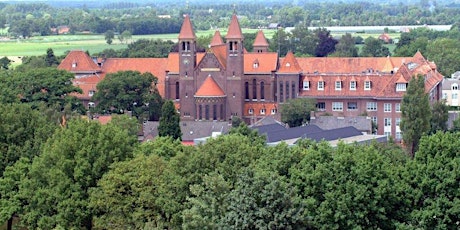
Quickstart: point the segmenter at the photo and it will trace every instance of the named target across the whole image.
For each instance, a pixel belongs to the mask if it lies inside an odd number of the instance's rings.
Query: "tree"
[[[98,83],[96,92],[93,97],[93,98],[99,102],[96,109],[100,111],[112,111],[118,113],[123,113],[126,111],[132,111],[134,116],[138,117],[142,115],[137,112],[142,112],[142,108],[150,106],[151,98],[157,96],[158,92],[156,89],[157,78],[148,72],[142,74],[137,71],[118,71],[120,72],[107,74],[105,78]]]
[[[275,173],[269,172],[255,172],[250,169],[246,169],[239,177],[234,189],[230,192],[226,201],[228,204],[228,209],[222,218],[220,227],[223,228],[231,226],[243,229],[261,229],[265,228],[272,229],[298,229],[307,228],[308,218],[303,217],[304,211],[304,204],[297,192],[296,188],[288,183],[285,178],[281,177]]]
[[[395,56],[405,57],[412,56],[418,51],[419,51],[424,54],[426,54],[427,47],[429,42],[427,37],[420,37],[408,44],[403,46],[397,46],[397,47],[394,51]]]
[[[323,142],[304,149],[302,160],[290,169],[291,183],[296,186],[306,206],[303,217],[309,221],[310,229],[395,229],[397,224],[407,219],[410,202],[403,196],[409,187],[399,178],[404,164],[398,164],[384,154],[375,145],[364,146],[339,144],[334,150],[328,143]]]
[[[410,220],[408,223],[412,229],[457,229],[460,221],[460,211],[458,207],[460,200],[460,193],[458,186],[459,175],[457,170],[460,166],[460,156],[458,150],[460,147],[459,143],[460,133],[440,132],[433,135],[421,137],[420,146],[413,160],[406,166],[407,176],[403,178],[410,184],[409,191],[412,191]]]
[[[158,39],[151,40],[147,39],[139,39],[132,43],[128,44],[128,47],[122,53],[122,57],[131,57],[129,58],[138,57],[167,57],[172,50],[172,48],[176,44],[169,40],[165,41]]]
[[[334,53],[333,52],[333,56],[340,57],[357,57],[358,55],[358,50],[355,45],[355,40],[351,35],[350,33],[346,33],[346,34],[342,36],[335,47],[336,49]]]
[[[165,220],[162,216],[163,212],[156,202],[159,196],[158,188],[162,181],[161,176],[166,164],[158,155],[149,155],[139,154],[132,159],[121,162],[117,162],[110,166],[110,170],[98,181],[97,186],[90,191],[90,199],[89,206],[95,210],[94,227],[103,229],[109,226],[113,229],[144,229],[148,226],[151,227],[162,228],[162,224]]]
[[[403,138],[404,144],[407,148],[410,155],[413,157],[418,148],[419,141],[421,137],[429,132],[430,128],[431,111],[428,96],[425,92],[425,84],[423,76],[416,76],[411,79],[407,88],[407,90],[402,100],[401,107],[401,118],[402,118],[400,126],[403,133]]]
[[[427,58],[428,58],[436,63],[439,72],[446,76],[450,76],[454,73],[460,69],[460,41],[457,39],[441,38],[435,40],[428,45],[426,53]]]
[[[130,31],[126,30],[124,31],[120,34],[118,36],[119,41],[120,39],[120,43],[124,43],[122,42],[128,43],[128,40],[132,38],[132,35]]]
[[[179,122],[180,122],[180,116],[177,112],[173,102],[169,100],[164,103],[161,109],[161,115],[158,128],[158,133],[160,137],[165,136],[170,136],[174,139],[178,139],[181,140],[182,136],[182,135]]]
[[[10,64],[12,61],[5,56],[5,57],[0,58],[0,70],[2,69],[6,70],[9,69]]]
[[[443,131],[441,132],[447,131],[448,111],[448,107],[445,103],[444,101],[436,101],[432,106],[432,110],[431,114],[432,114],[430,121],[431,127],[430,134],[436,133],[438,131]]]
[[[56,58],[52,49],[50,48],[48,48],[46,52],[45,61],[47,66],[50,67],[59,65],[59,63]]]
[[[367,37],[369,38],[366,38],[360,56],[367,57],[383,57],[391,55],[388,48],[384,46],[382,41],[376,38],[371,37]]]
[[[104,35],[105,37],[106,43],[110,45],[111,45],[115,36],[114,32],[111,30],[107,30]]]
[[[323,28],[319,28],[314,31],[314,32],[316,36],[317,36],[319,41],[315,49],[315,56],[318,57],[324,57],[331,53],[332,53],[336,50],[335,46],[339,42],[331,36],[329,31],[327,29]]]
[[[27,104],[0,104],[0,175],[1,177],[6,167],[11,166],[22,157],[31,160],[39,153],[40,146],[50,137],[58,126],[50,120],[40,111],[34,110]]]
[[[284,56],[286,55],[288,51],[292,50],[292,49],[289,38],[290,34],[281,29],[278,29],[273,35],[272,39],[269,42],[269,47],[271,51],[278,52],[279,56]]]
[[[307,98],[299,98],[295,99],[292,99],[281,105],[280,110],[281,118],[282,122],[287,123],[290,127],[294,127],[303,125],[309,122],[310,118],[310,112],[316,110],[315,106],[317,102],[313,99]]]
[[[38,108],[41,103],[43,103],[50,107],[51,106],[59,106],[60,110],[63,110],[69,99],[67,98],[72,98],[71,94],[75,92],[81,92],[81,89],[71,84],[71,81],[74,77],[74,75],[64,70],[59,70],[55,68],[41,68],[37,69],[24,70],[26,72],[20,72],[16,71],[9,82],[9,87],[14,91],[16,95],[20,95],[19,98],[21,102],[31,104],[34,108]]]
[[[307,26],[303,24],[299,24],[292,30],[292,34],[288,34],[285,42],[289,43],[290,50],[296,53],[297,56],[315,56],[315,51],[318,44],[320,43],[319,38],[316,34],[309,30]],[[280,53],[281,56],[285,56],[285,54]],[[293,43],[293,45],[290,44]]]
[[[129,135],[127,131],[110,123],[106,125],[102,125],[97,122],[89,122],[85,120],[72,120],[66,127],[58,130],[43,146],[41,154],[33,160],[26,178],[21,184],[21,195],[26,201],[24,211],[20,217],[22,222],[30,229],[53,229],[58,227],[66,229],[77,228],[92,229],[92,223],[93,211],[90,207],[89,192],[109,169],[112,163],[130,158],[137,141],[135,137]]]

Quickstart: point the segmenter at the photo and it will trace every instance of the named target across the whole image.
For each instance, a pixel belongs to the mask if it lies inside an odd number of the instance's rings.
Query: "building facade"
[[[84,93],[78,96],[88,105],[95,105],[90,96],[95,92],[97,82],[103,79],[105,74],[125,70],[137,70],[141,72],[152,72],[159,80],[156,86],[163,97],[174,101],[182,120],[205,120],[228,121],[234,116],[240,117],[250,124],[267,116],[279,116],[278,111],[279,106],[291,99],[299,98],[313,98],[317,100],[317,110],[315,115],[331,115],[340,117],[361,116],[368,116],[378,125],[377,133],[391,135],[398,139],[402,136],[399,128],[401,105],[401,101],[410,80],[413,76],[422,75],[426,80],[425,91],[430,94],[430,100],[435,101],[441,98],[441,84],[443,77],[437,70],[435,64],[426,60],[419,51],[412,57],[346,58],[335,57],[315,58],[299,58],[290,52],[284,57],[279,57],[278,53],[268,51],[269,45],[262,31],[259,31],[253,44],[254,52],[247,52],[244,48],[244,38],[236,15],[234,13],[224,41],[217,30],[206,52],[197,52],[196,38],[190,17],[185,17],[178,39],[180,50],[169,54],[167,58],[121,58],[93,59],[81,51],[71,51],[58,68],[67,70],[76,74],[75,84],[81,87]]]

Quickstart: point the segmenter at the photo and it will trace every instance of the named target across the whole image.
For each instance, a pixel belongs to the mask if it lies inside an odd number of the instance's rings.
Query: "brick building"
[[[171,53],[165,58],[121,58],[93,59],[81,51],[71,51],[58,68],[67,70],[76,74],[75,84],[83,89],[83,94],[78,96],[89,106],[95,105],[91,98],[94,93],[98,82],[104,78],[105,74],[125,70],[137,70],[141,72],[152,72],[159,80],[157,86],[163,98],[174,100],[183,120],[210,120],[229,121],[232,116],[238,116],[250,124],[266,116],[278,116],[278,106],[290,99],[301,97],[317,99],[317,115],[325,114],[337,116],[351,116],[366,115],[378,124],[378,134],[392,135],[397,139],[402,135],[399,129],[400,115],[400,103],[410,79],[414,76],[420,74],[426,77],[426,90],[430,95],[430,100],[439,100],[441,96],[441,84],[443,76],[437,72],[435,64],[426,60],[419,51],[412,57],[346,58],[299,58],[290,53],[280,58],[277,52],[268,52],[269,45],[262,31],[259,31],[253,44],[254,52],[247,52],[244,48],[244,38],[237,17],[233,15],[224,41],[217,30],[206,52],[197,52],[196,38],[190,17],[185,17],[178,39],[180,51]]]

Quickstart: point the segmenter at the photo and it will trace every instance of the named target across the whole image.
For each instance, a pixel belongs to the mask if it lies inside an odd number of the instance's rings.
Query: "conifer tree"
[[[430,125],[431,111],[428,96],[425,92],[425,84],[423,76],[418,76],[411,79],[407,88],[406,94],[404,96],[402,100],[401,108],[402,116],[401,125],[401,129],[403,133],[403,139],[404,143],[408,149],[409,153],[412,157],[418,148],[419,140],[424,134],[428,133],[430,129]]]
[[[162,108],[161,117],[159,123],[158,130],[159,136],[170,136],[174,138],[175,139],[179,139],[181,140],[182,135],[179,122],[180,122],[180,117],[176,110],[174,105],[172,101],[167,101],[163,104]]]

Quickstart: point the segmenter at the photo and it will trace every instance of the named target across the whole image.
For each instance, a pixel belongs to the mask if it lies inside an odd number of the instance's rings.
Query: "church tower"
[[[193,75],[193,71],[196,65],[196,36],[193,29],[192,24],[188,15],[186,15],[183,23],[181,29],[178,39],[179,43],[179,47],[180,75],[182,77],[184,76]]]
[[[241,117],[243,113],[244,98],[242,93],[243,89],[244,67],[244,44],[243,46],[244,39],[236,14],[233,14],[231,20],[226,37],[226,53],[227,51],[226,60],[226,70],[227,80],[226,91],[228,96],[227,105],[227,117],[236,116]]]
[[[263,53],[268,52],[269,45],[266,39],[262,30],[259,30],[254,41],[253,46],[253,51],[257,53]]]
[[[181,119],[193,119],[193,114],[195,114],[194,100],[193,96],[195,92],[195,68],[197,63],[196,36],[193,29],[192,24],[188,15],[186,15],[184,19],[178,39],[179,45],[179,77],[174,83],[170,82],[170,84],[174,84],[174,90],[172,90],[176,93],[172,95],[176,102],[180,103],[180,107]]]

